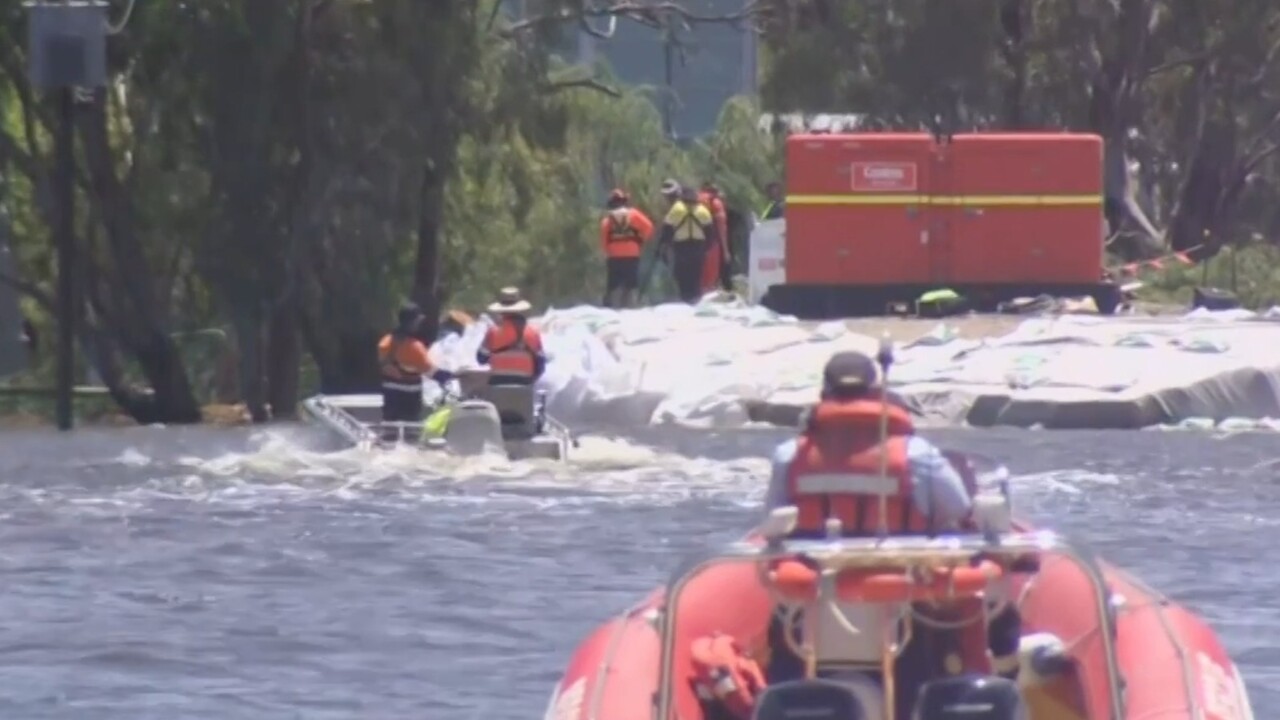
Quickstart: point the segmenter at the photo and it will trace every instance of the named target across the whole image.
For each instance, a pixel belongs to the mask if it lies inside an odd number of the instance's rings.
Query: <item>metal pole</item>
[[[57,427],[63,431],[71,430],[73,423],[72,390],[74,381],[75,273],[74,262],[74,90],[69,87],[58,88],[58,127],[56,139],[56,158],[55,181],[57,223],[55,240],[58,270],[57,293],[58,336],[56,366],[56,389],[55,410]]]
[[[674,108],[675,78],[673,65],[675,51],[673,33],[669,20],[663,31],[664,77],[664,95],[662,105],[662,118],[664,134],[669,138],[674,138],[673,119]]]

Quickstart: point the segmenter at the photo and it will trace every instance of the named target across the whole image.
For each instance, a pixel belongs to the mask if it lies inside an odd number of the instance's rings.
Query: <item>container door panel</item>
[[[1046,135],[1025,136],[991,135],[956,136],[951,147],[955,210],[952,216],[951,271],[958,283],[1089,283],[1098,281],[1102,266],[1102,171],[1100,143],[1094,136]]]
[[[928,282],[942,287],[954,279],[954,240],[952,226],[956,209],[944,201],[951,196],[955,181],[952,167],[953,161],[949,148],[944,144],[933,148],[931,156],[929,211],[927,234],[924,238],[928,260]]]
[[[928,212],[922,201],[927,181],[930,138],[927,134],[883,134],[806,136],[788,139],[787,278],[790,283],[852,285],[915,282],[924,271],[922,238],[927,228]]]

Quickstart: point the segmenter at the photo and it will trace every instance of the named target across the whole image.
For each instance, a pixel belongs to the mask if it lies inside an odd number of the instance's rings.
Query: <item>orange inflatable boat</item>
[[[826,540],[790,540],[796,509],[776,510],[754,536],[691,562],[649,598],[599,628],[580,645],[552,696],[545,720],[1209,720],[1254,720],[1240,674],[1211,628],[1192,613],[1053,532],[1035,531],[1011,521],[1007,482],[976,482],[973,531],[938,537],[840,538],[836,527]],[[1002,659],[993,653],[1001,619],[1013,613],[1013,653]],[[958,463],[973,484],[972,463]]]

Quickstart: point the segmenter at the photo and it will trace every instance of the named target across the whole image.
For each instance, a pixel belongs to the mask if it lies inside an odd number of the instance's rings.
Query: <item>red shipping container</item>
[[[935,280],[959,285],[1015,283],[1084,284],[1098,282],[1103,264],[1103,143],[1099,136],[1080,134],[957,134],[950,145],[939,146],[932,191],[950,201],[934,203],[937,224],[944,228],[937,238],[934,256],[946,256],[937,266],[945,270]]]
[[[794,135],[788,139],[786,149],[788,202],[786,214],[786,274],[788,283],[817,285],[904,284],[927,282],[930,263],[927,244],[929,175],[933,159],[933,138],[925,133],[878,133],[851,135]]]

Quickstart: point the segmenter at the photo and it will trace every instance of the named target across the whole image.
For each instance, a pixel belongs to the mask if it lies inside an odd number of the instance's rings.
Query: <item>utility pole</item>
[[[676,93],[675,78],[676,41],[669,17],[662,30],[663,55],[664,59],[664,90],[661,110],[664,135],[670,139],[674,139],[674,123],[673,119]]]
[[[29,36],[28,53],[30,82],[56,98],[58,126],[55,133],[56,159],[54,176],[55,218],[53,225],[58,271],[56,300],[58,327],[55,412],[58,429],[65,431],[73,426],[74,341],[79,309],[76,281],[74,124],[76,88],[99,88],[105,85],[105,40],[108,27],[105,0],[38,0],[27,3]]]
[[[57,427],[61,430],[70,430],[73,424],[74,346],[74,333],[78,315],[75,300],[76,251],[75,247],[74,204],[74,123],[75,119],[74,90],[69,87],[57,88],[58,124],[55,141],[56,163],[54,178],[56,205],[55,245],[58,268],[56,300],[58,317],[55,412]]]

